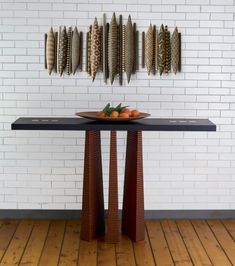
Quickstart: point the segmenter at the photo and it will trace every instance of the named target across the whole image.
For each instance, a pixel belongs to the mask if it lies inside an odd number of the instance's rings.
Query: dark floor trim
[[[235,219],[235,210],[145,210],[145,219]],[[0,210],[0,219],[6,219],[4,218],[15,219],[81,219],[81,210]],[[121,210],[120,213],[121,216]]]

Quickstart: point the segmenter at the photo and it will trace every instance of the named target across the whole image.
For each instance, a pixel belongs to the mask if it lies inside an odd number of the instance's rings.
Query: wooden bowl
[[[140,115],[137,117],[119,118],[120,117],[115,118],[109,117],[99,117],[97,116],[98,112],[92,111],[88,111],[90,112],[79,112],[75,113],[75,115],[88,119],[101,121],[118,122],[129,121],[141,119],[145,118],[149,116],[151,115],[147,113],[140,112]]]

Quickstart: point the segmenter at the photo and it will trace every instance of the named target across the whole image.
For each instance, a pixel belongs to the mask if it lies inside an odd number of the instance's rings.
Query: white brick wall
[[[81,209],[81,203],[83,166],[84,132],[15,132],[10,130],[10,123],[20,116],[71,116],[77,111],[100,109],[109,101],[115,104],[121,102],[151,113],[154,117],[188,117],[209,118],[217,124],[218,132],[144,132],[145,209],[235,209],[235,76],[234,72],[235,55],[234,18],[235,0],[125,0],[33,0],[17,1],[3,0],[0,4],[0,131],[0,208],[71,209]],[[103,84],[101,73],[93,84],[85,72],[69,77],[48,76],[43,64],[43,38],[50,26],[67,25],[77,25],[85,34],[95,15],[100,20],[104,11],[110,19],[113,11],[123,14],[125,21],[130,13],[140,32],[147,29],[150,21],[158,26],[162,23],[167,24],[171,31],[177,25],[182,33],[182,73],[175,75],[171,74],[167,77],[147,77],[146,70],[141,69],[132,79],[131,84],[120,87],[117,80],[113,86]],[[121,206],[125,144],[125,133],[118,133],[120,206]],[[105,197],[107,204],[107,185],[109,146],[109,137],[107,132],[102,132]]]

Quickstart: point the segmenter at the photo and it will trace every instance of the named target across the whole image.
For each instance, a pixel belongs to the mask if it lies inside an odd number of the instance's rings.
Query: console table
[[[106,233],[106,241],[113,243],[119,241],[118,212],[117,159],[117,154],[116,131],[127,131],[127,142],[123,201],[122,220],[122,232],[127,235],[134,241],[144,240],[144,202],[143,179],[142,137],[142,131],[216,131],[216,125],[207,119],[164,119],[150,118],[137,121],[116,123],[112,122],[107,122],[93,121],[81,118],[37,117],[18,118],[12,125],[12,130],[64,130],[85,131],[84,179],[83,184],[83,196],[81,226],[81,239],[89,241]],[[110,142],[109,188],[108,212],[107,217],[107,228],[105,231],[103,188],[101,154],[101,146],[100,131],[111,131]]]

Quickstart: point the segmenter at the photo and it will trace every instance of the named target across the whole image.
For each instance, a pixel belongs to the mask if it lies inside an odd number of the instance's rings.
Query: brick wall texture
[[[175,117],[208,118],[217,124],[217,132],[143,132],[145,189],[145,209],[235,209],[235,24],[234,20],[235,0],[97,0],[1,0],[0,5],[0,162],[0,209],[81,209],[84,147],[84,132],[40,131],[10,131],[10,123],[20,116],[73,116],[75,112],[100,109],[108,102],[116,105],[120,102],[150,113],[154,117]],[[73,76],[49,76],[44,67],[44,35],[49,29],[51,25],[57,28],[61,25],[77,25],[85,34],[96,15],[100,24],[103,12],[107,13],[107,20],[111,19],[113,10],[117,15],[123,14],[125,24],[130,13],[139,31],[146,31],[150,21],[159,27],[162,23],[168,25],[170,32],[177,25],[182,35],[182,72],[176,75],[147,77],[146,69],[140,68],[129,84],[124,79],[124,85],[120,87],[117,79],[112,86],[103,84],[101,72],[93,84],[85,71],[85,56],[83,71]],[[118,135],[118,159],[120,207],[122,196],[126,133],[121,131]],[[107,199],[109,152],[109,134],[102,131],[102,146],[105,198],[107,207]],[[141,37],[138,45],[141,47]]]

